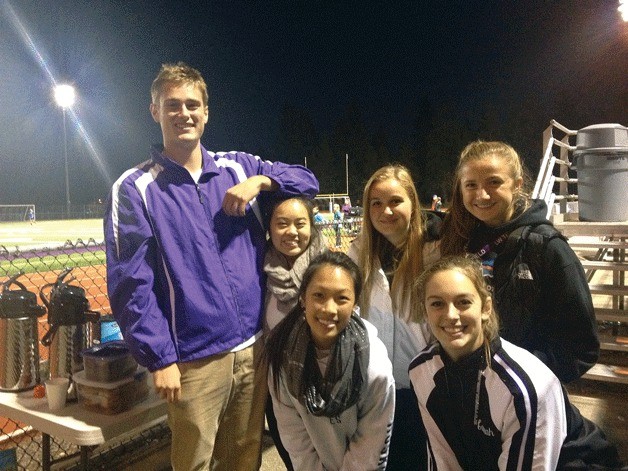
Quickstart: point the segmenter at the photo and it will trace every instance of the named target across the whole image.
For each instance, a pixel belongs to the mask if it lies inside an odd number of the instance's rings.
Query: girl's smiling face
[[[400,182],[393,178],[376,182],[372,184],[369,195],[369,217],[374,228],[391,243],[396,246],[400,246],[405,240],[408,233],[412,212],[412,201],[407,192]]]
[[[289,199],[277,205],[274,210],[271,218],[269,231],[271,240],[273,245],[279,252],[283,254],[292,262],[307,249],[311,239],[312,229],[308,210],[301,201],[294,199]]]
[[[522,178],[513,179],[503,159],[496,155],[490,154],[478,160],[470,161],[461,168],[460,175],[460,188],[464,206],[472,215],[489,226],[496,227],[509,221],[514,213],[514,199],[522,184]]]
[[[484,341],[483,322],[488,320],[491,309],[491,297],[487,298],[483,306],[480,296],[471,280],[458,270],[450,269],[434,273],[425,286],[425,304],[428,326],[450,358],[456,361],[469,355],[481,347]]]
[[[324,264],[314,274],[305,291],[305,296],[301,300],[305,313],[306,320],[310,328],[313,341],[318,349],[329,349],[335,342],[338,336],[348,324],[356,302],[354,284],[350,274],[341,267]]]

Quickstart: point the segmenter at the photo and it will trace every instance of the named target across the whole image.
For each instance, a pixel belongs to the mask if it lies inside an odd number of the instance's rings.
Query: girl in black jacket
[[[562,385],[553,373],[531,353],[500,338],[498,334],[498,319],[478,261],[474,258],[448,257],[438,261],[422,274],[418,283],[422,312],[437,342],[426,349],[412,361],[409,372],[429,441],[428,452],[430,465],[426,469],[451,470],[565,470],[622,469],[616,449],[597,426],[583,417],[570,403]]]
[[[473,253],[480,257],[502,325],[501,337],[531,352],[546,364],[561,381],[566,383],[577,379],[595,364],[599,355],[599,342],[591,295],[582,265],[565,240],[546,218],[547,208],[543,201],[530,199],[523,189],[524,172],[521,160],[515,150],[505,143],[476,141],[471,143],[462,151],[455,175],[451,205],[442,227],[441,254],[446,255]]]

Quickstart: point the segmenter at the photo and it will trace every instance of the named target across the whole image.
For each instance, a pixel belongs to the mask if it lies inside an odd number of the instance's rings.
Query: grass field
[[[109,312],[109,305],[106,293],[105,251],[92,245],[87,249],[73,248],[55,249],[61,247],[69,240],[74,244],[80,239],[86,243],[92,238],[98,244],[103,242],[102,218],[81,220],[39,221],[31,226],[28,222],[0,223],[0,283],[8,277],[21,272],[25,275],[19,279],[30,291],[37,293],[44,284],[54,282],[59,272],[65,268],[75,268],[70,276],[75,279],[74,283],[84,288],[92,308],[104,312]]]
[[[68,240],[74,243],[79,239],[85,242],[92,238],[97,242],[102,242],[104,238],[102,224],[102,219],[84,219],[80,220],[39,221],[32,225],[28,222],[22,222],[0,223],[0,246],[4,246],[10,250],[17,247],[23,250],[27,248],[52,247],[62,245]]]

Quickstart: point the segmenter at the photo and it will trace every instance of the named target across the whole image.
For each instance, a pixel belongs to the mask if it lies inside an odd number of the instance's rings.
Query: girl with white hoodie
[[[294,468],[300,471],[337,470],[354,471],[382,470],[386,467],[395,401],[394,384],[391,364],[373,326],[359,317],[356,311],[356,301],[360,293],[362,282],[358,267],[344,253],[324,252],[313,260],[304,275],[299,292],[299,303],[271,333],[266,345],[269,368],[268,382],[281,439],[290,456]]]

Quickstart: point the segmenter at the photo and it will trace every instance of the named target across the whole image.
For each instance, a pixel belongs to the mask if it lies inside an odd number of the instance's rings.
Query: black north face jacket
[[[492,266],[492,275],[488,280],[493,289],[493,294],[502,327],[500,333],[503,338],[531,352],[545,363],[563,383],[567,383],[580,377],[595,364],[599,356],[599,342],[592,300],[585,274],[579,259],[562,236],[546,219],[547,208],[544,201],[534,199],[531,207],[504,225],[494,228],[481,224],[476,227],[471,235],[468,252],[477,253],[507,233],[507,238],[482,256],[483,262]]]

